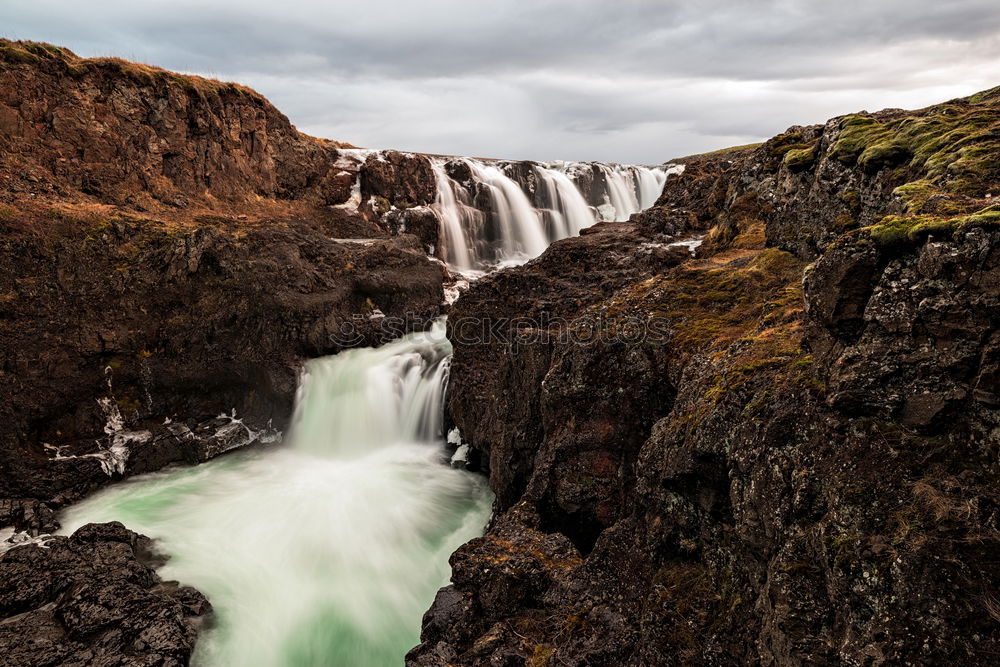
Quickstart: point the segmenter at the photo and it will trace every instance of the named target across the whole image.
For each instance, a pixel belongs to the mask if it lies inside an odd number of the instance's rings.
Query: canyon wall
[[[684,174],[668,181],[657,206],[624,224],[599,224],[580,237],[556,243],[535,262],[482,279],[461,296],[448,319],[455,346],[449,414],[489,471],[498,511],[485,536],[462,547],[452,558],[453,577],[424,619],[423,642],[408,658],[411,665],[992,664],[1000,645],[998,542],[998,331],[1000,260],[999,92],[991,91],[915,112],[892,111],[835,118],[823,126],[795,127],[757,147],[688,158]],[[670,243],[704,234],[696,259],[677,255]],[[490,320],[497,334],[468,338],[463,322]]]

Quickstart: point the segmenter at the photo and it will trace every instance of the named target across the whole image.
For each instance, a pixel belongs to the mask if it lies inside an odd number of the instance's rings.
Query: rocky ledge
[[[71,537],[51,537],[42,545],[18,546],[0,557],[0,646],[4,647],[3,663],[11,667],[43,665],[114,665],[177,666],[188,664],[199,628],[212,610],[208,602],[197,590],[161,580],[153,569],[164,562],[155,554],[153,542],[115,523],[91,524],[78,529]]]
[[[450,416],[488,469],[498,511],[484,537],[466,544],[452,557],[453,577],[425,617],[421,644],[407,656],[410,665],[994,664],[1000,649],[1000,500],[998,368],[1000,333],[1000,215],[994,193],[1000,193],[1000,93],[996,90],[914,112],[892,111],[835,118],[823,126],[796,127],[759,146],[688,159],[684,175],[668,181],[659,205],[624,224],[598,226],[592,234],[556,243],[538,260],[475,283],[456,303],[448,328],[456,347],[448,402]],[[464,336],[457,317],[491,320],[502,335],[474,341]],[[672,240],[705,234],[693,260],[660,252]]]

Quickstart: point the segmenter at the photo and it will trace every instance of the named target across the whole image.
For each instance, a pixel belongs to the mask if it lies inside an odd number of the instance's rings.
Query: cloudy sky
[[[86,0],[4,0],[0,6],[0,35],[53,42],[87,56],[112,55],[251,85],[268,97],[304,132],[372,147],[491,157],[658,163],[675,156],[759,140],[795,124],[821,122],[831,116],[863,109],[918,107],[1000,85],[1000,4],[995,0],[491,0]]]

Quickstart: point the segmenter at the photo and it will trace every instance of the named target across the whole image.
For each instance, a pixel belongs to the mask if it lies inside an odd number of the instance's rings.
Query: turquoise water
[[[380,348],[357,350],[310,362],[301,386],[293,425],[284,446],[266,451],[238,453],[206,464],[148,475],[116,485],[67,510],[61,520],[67,534],[85,523],[115,520],[156,539],[170,559],[159,574],[200,589],[214,605],[217,623],[199,639],[194,664],[216,666],[400,665],[406,652],[419,642],[420,618],[449,576],[448,557],[459,545],[480,534],[489,516],[492,497],[483,478],[447,466],[441,437],[442,397],[450,351],[441,324],[427,334],[412,335]]]

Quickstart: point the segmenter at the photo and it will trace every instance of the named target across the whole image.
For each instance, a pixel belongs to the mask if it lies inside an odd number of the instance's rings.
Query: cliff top
[[[0,146],[6,159],[0,165],[0,216],[6,220],[75,217],[85,208],[87,217],[107,217],[109,210],[195,224],[206,215],[264,220],[291,217],[325,219],[336,217],[330,206],[347,200],[354,175],[344,173],[338,151],[350,144],[305,135],[259,93],[239,84],[179,73],[118,58],[83,58],[64,48],[40,42],[0,39]]]

